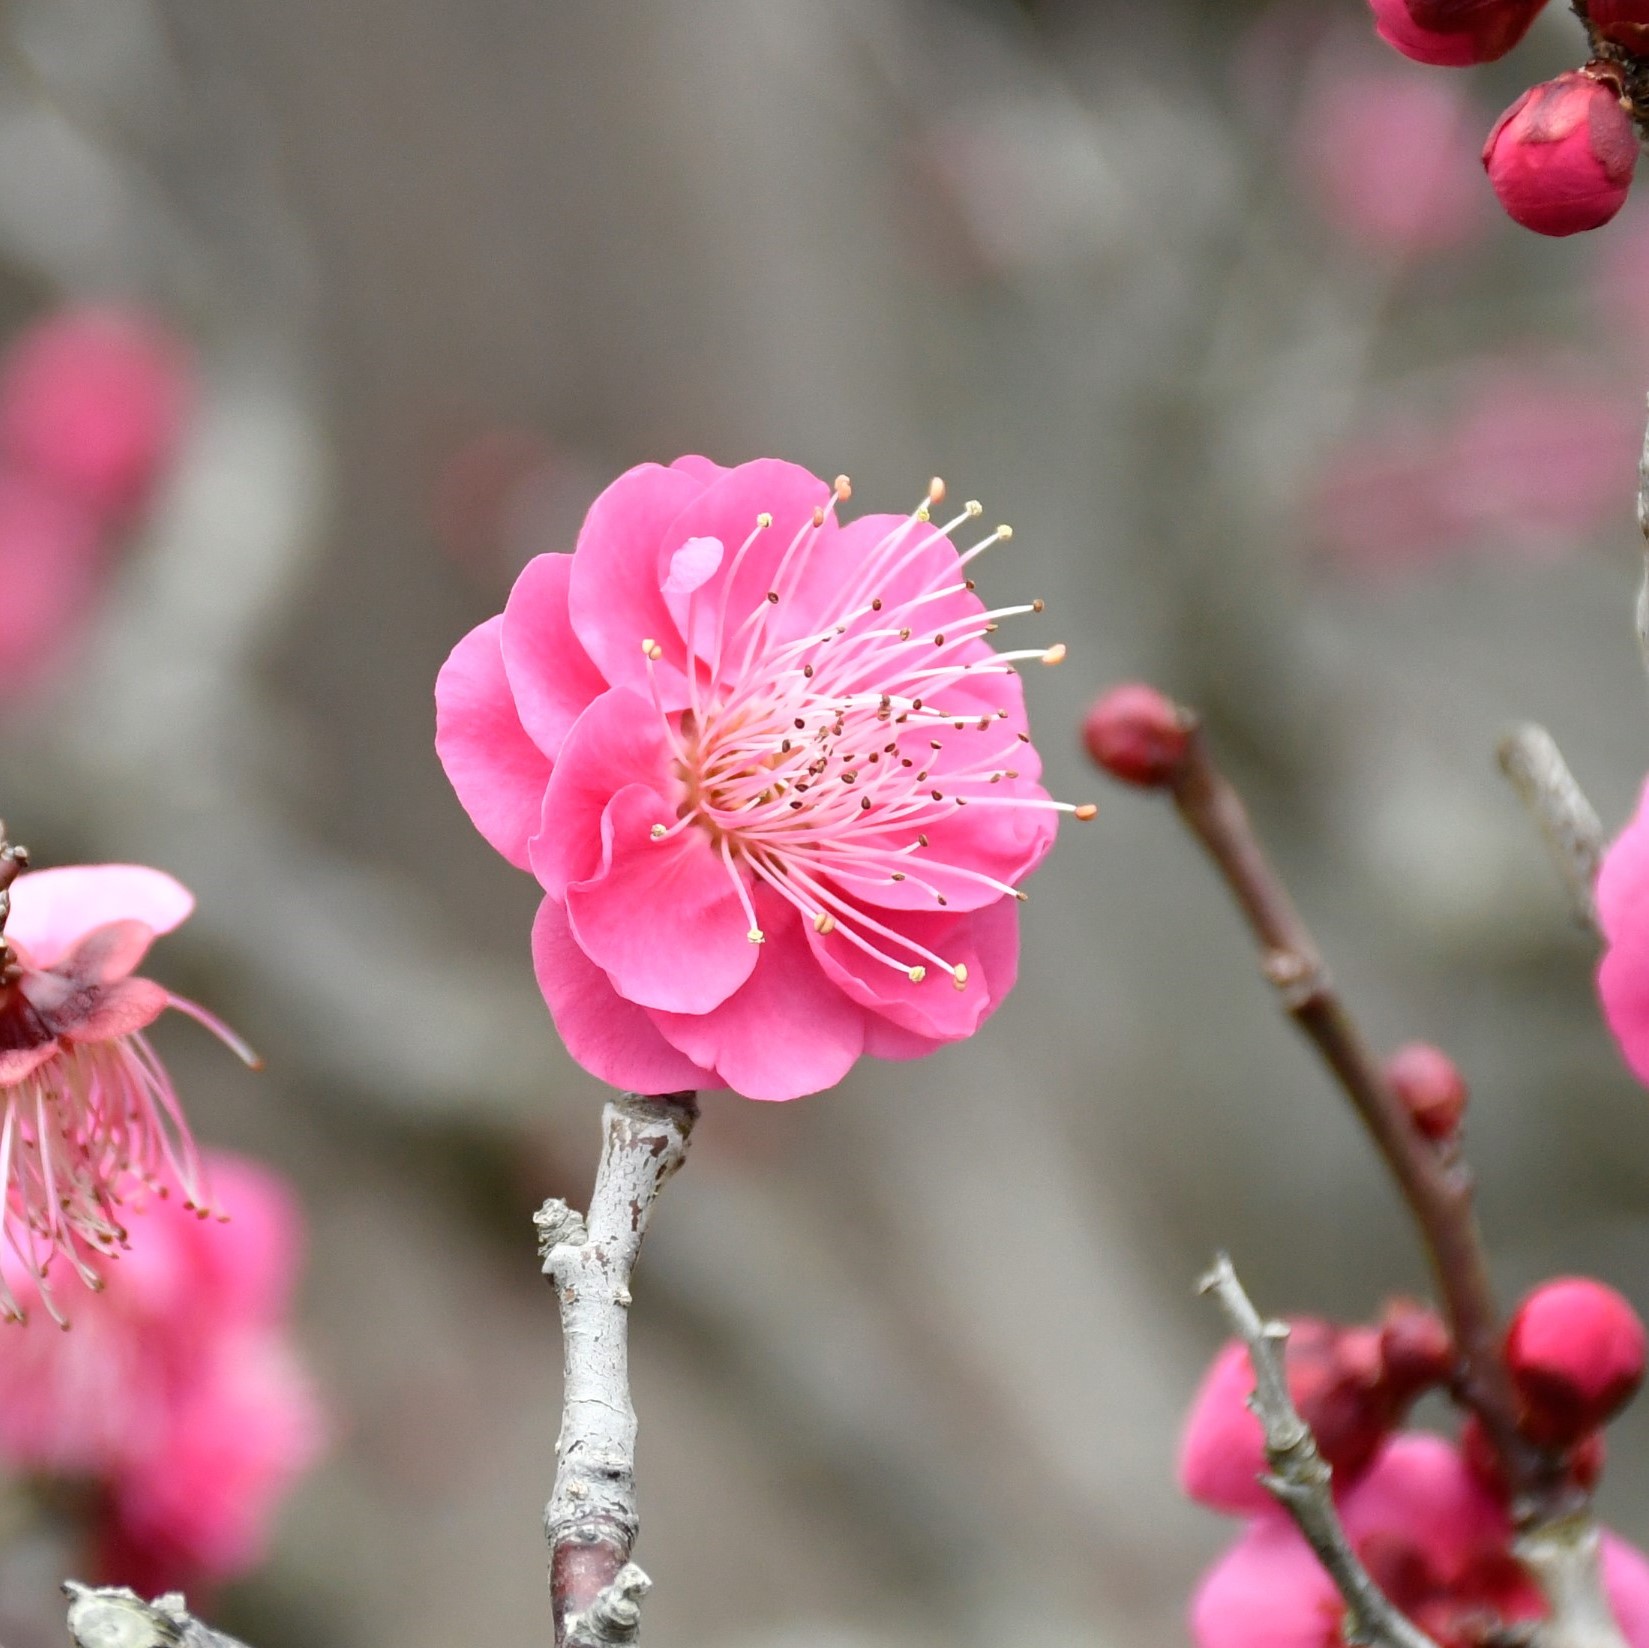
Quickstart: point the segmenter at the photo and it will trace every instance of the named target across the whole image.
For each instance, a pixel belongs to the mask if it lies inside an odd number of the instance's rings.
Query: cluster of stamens
[[[945,524],[934,526],[932,510],[945,496],[941,480],[844,582],[831,617],[800,638],[776,635],[774,620],[796,593],[805,563],[830,515],[852,492],[845,475],[784,551],[766,599],[732,628],[726,602],[740,567],[773,520],[763,513],[733,556],[722,583],[709,655],[689,660],[687,710],[667,712],[654,679],[654,694],[686,793],[677,818],[653,825],[656,842],[692,827],[708,832],[744,911],[752,944],[765,941],[743,872],[776,891],[822,934],[832,933],[919,984],[933,967],[966,989],[969,972],[869,914],[853,893],[906,882],[942,910],[948,899],[927,874],[930,827],[966,806],[1042,807],[1090,819],[1096,810],[997,788],[1020,775],[988,735],[1010,712],[958,708],[955,689],[969,679],[1009,673],[1016,662],[1061,663],[1063,644],[997,654],[976,646],[1004,619],[1043,612],[1041,600],[936,623],[936,605],[975,588],[964,568],[1013,533],[1003,524],[961,554],[956,579],[898,599],[884,598],[932,547],[984,513],[973,500]],[[942,870],[1018,900],[1022,892],[975,869],[946,861]],[[650,667],[664,655],[655,639],[641,642]],[[685,634],[700,636],[690,594]],[[965,747],[970,738],[987,747],[977,757]]]

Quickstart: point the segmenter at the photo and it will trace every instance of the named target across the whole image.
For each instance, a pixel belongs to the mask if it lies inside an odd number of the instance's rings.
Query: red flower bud
[[[1482,159],[1500,203],[1515,221],[1542,234],[1563,236],[1595,228],[1611,219],[1622,207],[1631,185],[1638,149],[1636,133],[1615,86],[1584,71],[1571,71],[1529,90],[1503,114],[1489,135]]]
[[[1598,35],[1638,55],[1649,54],[1649,0],[1589,0],[1588,19]]]
[[[1590,1278],[1565,1278],[1545,1283],[1527,1296],[1515,1314],[1507,1334],[1504,1357],[1522,1403],[1519,1425],[1534,1441],[1550,1446],[1570,1445],[1614,1416],[1635,1392],[1644,1375],[1646,1342],[1644,1325],[1630,1303],[1614,1290]]]
[[[1380,1350],[1387,1389],[1393,1402],[1400,1408],[1421,1393],[1447,1381],[1453,1371],[1456,1354],[1447,1328],[1435,1311],[1413,1300],[1397,1299],[1389,1301],[1380,1327]]]
[[[1446,66],[1464,66],[1498,59],[1518,43],[1544,5],[1545,0],[1370,0],[1379,35],[1403,55],[1424,63]]]
[[[1440,1049],[1428,1044],[1415,1042],[1399,1048],[1386,1062],[1386,1074],[1393,1090],[1417,1127],[1428,1138],[1440,1141],[1456,1135],[1466,1110],[1469,1089],[1455,1064]]]
[[[1464,1462],[1475,1477],[1495,1498],[1506,1499],[1508,1489],[1500,1464],[1481,1424],[1475,1416],[1468,1416],[1461,1430],[1459,1444]],[[1568,1451],[1565,1461],[1566,1475],[1583,1493],[1592,1494],[1601,1479],[1606,1461],[1606,1446],[1602,1432],[1594,1431],[1581,1437]]]
[[[1188,714],[1156,689],[1140,683],[1127,683],[1111,689],[1095,702],[1084,721],[1083,736],[1088,753],[1097,766],[1119,780],[1142,787],[1162,787],[1172,781],[1185,754],[1194,724]]]

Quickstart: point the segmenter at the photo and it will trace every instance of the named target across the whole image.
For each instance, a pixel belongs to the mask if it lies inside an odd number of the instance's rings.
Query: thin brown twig
[[[1343,1640],[1371,1648],[1436,1648],[1436,1644],[1396,1608],[1379,1588],[1355,1552],[1337,1513],[1331,1491],[1332,1470],[1322,1457],[1311,1430],[1293,1404],[1283,1366],[1283,1349],[1289,1332],[1285,1324],[1261,1319],[1225,1254],[1219,1254],[1211,1271],[1199,1283],[1199,1292],[1215,1296],[1233,1330],[1247,1347],[1256,1385],[1249,1405],[1263,1426],[1269,1474],[1263,1484],[1293,1520],[1347,1606]]]
[[[1515,1394],[1499,1354],[1502,1329],[1473,1203],[1471,1176],[1453,1152],[1438,1147],[1414,1127],[1384,1075],[1382,1064],[1330,981],[1317,945],[1264,852],[1237,791],[1219,768],[1194,717],[1185,713],[1190,734],[1169,788],[1183,821],[1206,849],[1244,914],[1260,948],[1262,970],[1276,989],[1284,1010],[1321,1055],[1371,1135],[1416,1220],[1454,1337],[1458,1359],[1454,1388],[1458,1399],[1479,1417],[1511,1488],[1514,1513],[1520,1525],[1535,1526],[1573,1512],[1585,1501],[1566,1476],[1561,1457],[1535,1447],[1517,1431]]]

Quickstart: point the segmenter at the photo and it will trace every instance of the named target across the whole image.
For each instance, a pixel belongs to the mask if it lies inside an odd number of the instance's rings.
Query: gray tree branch
[[[208,1627],[188,1613],[182,1594],[168,1593],[148,1603],[126,1588],[90,1588],[70,1580],[63,1587],[69,1597],[68,1630],[75,1648],[248,1648],[243,1642]]]
[[[1538,724],[1527,723],[1511,728],[1498,745],[1499,764],[1537,826],[1561,878],[1577,921],[1590,931],[1597,932],[1594,890],[1606,843],[1600,819],[1574,777],[1551,734]]]
[[[587,1218],[553,1198],[536,1215],[544,1273],[556,1288],[563,1326],[565,1382],[556,1482],[545,1513],[557,1648],[613,1648],[639,1640],[640,1602],[651,1582],[630,1560],[639,1525],[634,1470],[637,1421],[630,1393],[627,1332],[631,1274],[660,1188],[683,1164],[698,1108],[692,1092],[655,1097],[626,1094],[605,1106],[603,1147]]]
[[[1247,1346],[1256,1382],[1250,1405],[1264,1428],[1267,1461],[1271,1471],[1263,1484],[1294,1521],[1346,1604],[1345,1642],[1370,1648],[1437,1648],[1433,1641],[1405,1618],[1381,1592],[1350,1545],[1331,1496],[1331,1469],[1319,1452],[1313,1434],[1294,1407],[1284,1374],[1282,1352],[1289,1331],[1284,1323],[1262,1320],[1238,1279],[1228,1258],[1222,1253],[1198,1289],[1215,1296],[1236,1334]]]

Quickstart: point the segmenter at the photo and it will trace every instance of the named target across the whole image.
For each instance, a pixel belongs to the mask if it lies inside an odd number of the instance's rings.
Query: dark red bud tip
[[[1571,71],[1529,90],[1501,116],[1486,142],[1482,160],[1500,203],[1515,221],[1544,235],[1565,236],[1599,227],[1615,216],[1627,198],[1639,150],[1635,129],[1613,80],[1584,71]]]
[[[1162,787],[1172,782],[1183,760],[1195,724],[1190,714],[1156,689],[1141,683],[1126,683],[1110,689],[1097,700],[1084,719],[1083,736],[1086,749],[1097,766],[1119,780],[1141,787]]]
[[[1594,1431],[1575,1444],[1568,1454],[1566,1468],[1571,1481],[1585,1493],[1590,1494],[1595,1491],[1601,1479],[1606,1461],[1606,1449],[1603,1433]]]
[[[1544,1446],[1570,1446],[1612,1418],[1632,1396],[1644,1377],[1646,1341],[1644,1325],[1630,1303],[1616,1291],[1590,1278],[1563,1278],[1542,1285],[1526,1297],[1514,1315],[1506,1337],[1505,1360],[1521,1402],[1519,1422],[1526,1434]]]
[[[1636,55],[1649,55],[1649,0],[1589,0],[1587,14],[1591,25],[1598,35]]]
[[[1453,1343],[1445,1324],[1435,1311],[1413,1300],[1396,1299],[1389,1302],[1380,1326],[1380,1350],[1387,1385],[1394,1401],[1404,1406],[1424,1391],[1445,1383],[1453,1372],[1455,1360]]]
[[[1416,1042],[1402,1046],[1386,1061],[1386,1074],[1392,1089],[1419,1130],[1430,1139],[1439,1141],[1453,1137],[1459,1130],[1468,1102],[1468,1085],[1451,1059],[1434,1045]]]
[[[1416,61],[1443,66],[1466,66],[1498,59],[1517,45],[1545,4],[1545,0],[1370,0],[1378,34],[1398,51]]]

